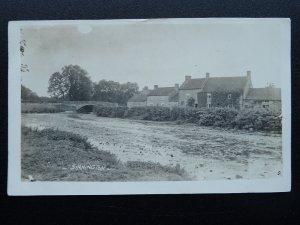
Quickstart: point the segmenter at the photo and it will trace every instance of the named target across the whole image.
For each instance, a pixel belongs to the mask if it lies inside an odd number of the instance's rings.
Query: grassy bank
[[[189,180],[189,178],[184,170],[178,165],[175,167],[167,167],[156,163],[148,162],[130,161],[132,162],[121,163],[114,154],[97,149],[90,144],[87,139],[75,134],[52,129],[38,130],[22,127],[22,153],[21,157],[22,175],[22,179],[26,180],[31,176],[38,181],[142,181],[151,180],[155,181],[160,180]]]
[[[280,113],[259,108],[255,109],[245,109],[239,110],[231,108],[213,108],[209,109],[178,107],[169,108],[167,107],[135,107],[129,108],[120,106],[118,107],[95,107],[94,111],[97,116],[106,117],[128,118],[155,121],[176,121],[179,123],[193,123],[202,126],[208,126],[224,128],[244,129],[248,130],[267,131],[271,131],[282,132]]]

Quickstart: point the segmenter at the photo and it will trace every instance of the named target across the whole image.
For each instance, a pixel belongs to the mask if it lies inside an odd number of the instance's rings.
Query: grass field
[[[151,180],[155,181],[164,180],[190,180],[186,172],[178,166],[175,167],[163,166],[158,163],[133,161],[129,161],[125,163],[120,162],[115,155],[107,151],[100,150],[92,145],[84,138],[79,135],[68,132],[61,131],[53,129],[48,129],[40,130],[22,127],[22,156],[21,160],[22,172],[22,180],[27,180],[32,176],[34,180],[41,181],[146,181]]]

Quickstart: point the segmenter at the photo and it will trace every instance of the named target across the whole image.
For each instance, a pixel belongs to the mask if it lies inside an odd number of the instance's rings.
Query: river
[[[90,142],[101,150],[105,150],[114,153],[122,162],[131,161],[147,161],[158,162],[163,165],[167,165],[184,167],[187,172],[196,180],[215,179],[247,179],[276,177],[281,173],[282,167],[282,147],[280,134],[271,134],[255,132],[249,132],[233,130],[226,130],[203,127],[190,124],[179,125],[172,123],[133,120],[127,119],[97,117],[91,114],[55,113],[53,114],[22,114],[22,124],[29,127],[35,127],[39,129],[49,128],[53,128],[78,134],[87,137]]]

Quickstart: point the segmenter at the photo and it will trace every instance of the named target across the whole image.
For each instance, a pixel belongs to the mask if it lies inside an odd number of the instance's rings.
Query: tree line
[[[128,82],[121,84],[121,83],[109,80],[101,80],[98,82],[92,82],[91,78],[88,75],[87,71],[83,69],[77,65],[69,65],[62,68],[61,72],[56,72],[51,75],[49,80],[48,91],[49,95],[51,96],[51,100],[55,100],[86,101],[90,100],[106,102],[110,102],[117,103],[121,105],[126,105],[128,99],[140,91],[137,83]],[[23,86],[22,87],[22,100],[37,100],[39,97],[34,93],[36,95],[28,94],[33,91]]]

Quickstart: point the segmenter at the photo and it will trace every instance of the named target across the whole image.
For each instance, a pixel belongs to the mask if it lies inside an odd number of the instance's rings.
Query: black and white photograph
[[[281,192],[290,190],[290,19],[214,19],[157,19],[73,21],[17,21],[9,23],[9,172],[8,181],[9,193],[13,195],[96,194],[226,193],[247,192]]]

